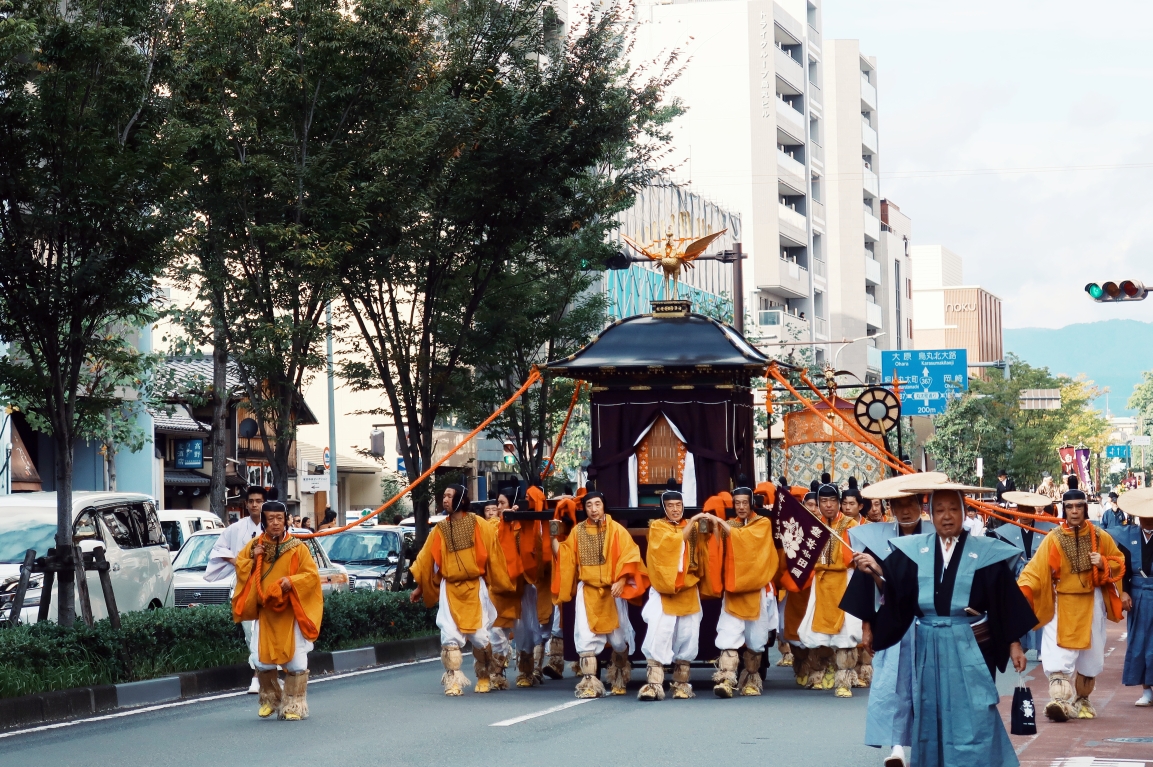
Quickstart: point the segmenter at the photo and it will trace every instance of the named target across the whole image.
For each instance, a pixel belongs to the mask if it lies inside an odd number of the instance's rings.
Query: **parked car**
[[[210,604],[229,604],[235,584],[235,576],[219,581],[207,581],[204,577],[211,551],[221,533],[219,529],[198,531],[189,536],[173,562],[173,576],[171,586],[164,600],[164,607],[191,607]],[[323,593],[348,590],[350,578],[343,568],[333,564],[315,538],[302,541],[309,549],[318,568]],[[309,533],[307,530],[295,528],[290,532]]]
[[[172,581],[172,567],[155,500],[144,494],[106,492],[73,492],[73,540],[86,553],[101,547],[111,565],[109,573],[118,609],[122,613],[161,606]],[[14,596],[25,551],[32,547],[40,557],[55,545],[57,497],[55,492],[34,492],[0,497],[0,618],[7,618]],[[35,573],[26,594],[20,621],[31,623],[37,620],[43,576]],[[91,571],[86,575],[94,620],[107,617],[107,610],[97,572]],[[48,618],[57,620],[58,597],[54,592]],[[77,595],[77,615],[81,611]]]
[[[192,509],[180,509],[178,510],[160,510],[159,516],[168,547],[173,557],[180,549],[187,537],[200,530],[223,529],[224,525],[219,517],[207,511]]]
[[[391,591],[400,555],[403,527],[377,525],[366,528],[362,526],[317,539],[332,561],[344,567],[348,572],[351,588],[367,588]]]

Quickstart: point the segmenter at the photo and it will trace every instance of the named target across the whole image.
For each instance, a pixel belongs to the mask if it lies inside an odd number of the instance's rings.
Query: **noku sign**
[[[945,311],[950,312],[972,312],[977,310],[977,303],[947,303],[945,306]]]

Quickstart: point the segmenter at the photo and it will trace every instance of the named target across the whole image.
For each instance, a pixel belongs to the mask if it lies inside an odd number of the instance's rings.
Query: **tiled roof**
[[[192,470],[182,469],[166,469],[164,472],[164,484],[167,486],[191,486],[208,487],[211,483],[210,477],[201,473]]]
[[[212,431],[209,424],[197,421],[190,416],[186,408],[178,406],[170,413],[163,411],[149,411],[153,418],[153,424],[156,431],[172,434],[187,434],[206,437]]]
[[[210,356],[170,356],[166,358],[165,365],[179,389],[205,393],[211,388],[213,377],[213,362]],[[226,383],[234,399],[243,399],[243,391],[242,382],[235,362],[230,361],[227,370]],[[315,425],[319,421],[301,396],[301,409],[298,415],[298,425]],[[177,392],[170,392],[171,397],[176,398]]]
[[[337,452],[337,465],[338,473],[376,473],[382,471],[383,465],[357,456],[350,456]],[[308,463],[319,465],[323,464],[323,448],[298,441],[297,446],[298,461],[303,465]]]

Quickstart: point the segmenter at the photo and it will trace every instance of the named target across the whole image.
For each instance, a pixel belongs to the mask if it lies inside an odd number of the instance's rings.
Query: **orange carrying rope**
[[[555,457],[561,446],[568,426],[576,405],[579,399],[584,382],[578,380],[564,420],[555,440],[552,448],[548,462],[540,475],[542,480],[550,476],[555,465]]]
[[[534,384],[540,380],[541,376],[539,369],[535,366],[522,386],[503,404],[455,446],[404,489],[371,513],[343,526],[306,534],[294,533],[294,538],[307,539],[326,536],[346,531],[382,513],[430,476],[446,461],[492,422],[503,412],[512,405]]]

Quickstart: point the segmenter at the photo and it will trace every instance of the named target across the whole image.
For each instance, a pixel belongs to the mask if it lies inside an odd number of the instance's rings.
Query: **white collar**
[[[1139,528],[1143,536],[1146,543],[1148,543],[1153,536],[1153,530],[1146,530],[1142,528]]]

